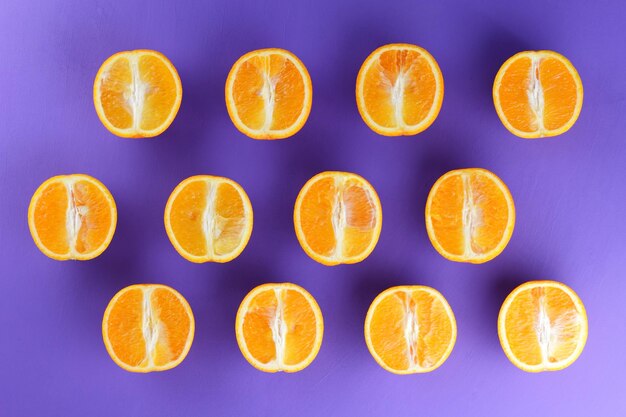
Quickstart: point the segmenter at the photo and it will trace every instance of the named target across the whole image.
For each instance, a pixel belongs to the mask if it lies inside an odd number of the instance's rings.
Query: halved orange
[[[182,98],[182,87],[180,78],[173,64],[160,52],[149,50],[135,50],[116,53],[103,63],[96,75],[93,90],[94,107],[101,121],[110,132],[121,137],[154,137],[165,131],[173,121],[179,109]]]
[[[304,186],[297,197],[294,210],[294,225],[298,241],[306,253],[313,259],[325,265],[350,264],[362,261],[372,252],[378,241],[382,225],[382,210],[379,198],[373,186],[359,175],[346,172],[328,171],[315,175]]]
[[[174,189],[169,198],[165,210],[164,221],[167,234],[172,244],[179,254],[189,261],[198,263],[209,262],[227,262],[237,257],[246,246],[252,233],[253,221],[253,212],[249,198],[241,186],[232,180],[224,177],[199,175],[187,178]]]
[[[386,136],[415,135],[425,130],[434,122],[441,108],[444,92],[444,85],[441,71],[436,61],[428,51],[415,45],[407,44],[387,44],[371,53],[362,65],[357,78],[356,87],[357,106],[363,120],[373,131]]]
[[[225,91],[226,106],[230,117],[237,129],[247,136],[257,139],[282,139],[292,136],[302,128],[310,113],[312,101],[312,84],[308,71],[302,62],[292,53],[283,49],[272,48],[252,51],[239,58],[231,69],[226,82]]]
[[[531,281],[523,284],[512,291],[505,300],[501,308],[498,319],[498,333],[503,350],[510,361],[516,366],[525,371],[532,372],[553,371],[562,369],[572,364],[580,355],[585,345],[588,333],[588,323],[584,305],[576,293],[566,285],[555,281]]]
[[[448,303],[441,293],[430,287],[416,285],[414,286],[400,286],[389,288],[377,296],[369,307],[365,322],[365,338],[369,351],[379,365],[389,372],[400,374],[409,374],[430,372],[442,365],[449,356],[455,344],[457,332],[455,317]]]
[[[248,293],[239,307],[236,318],[236,338],[242,354],[251,365],[264,372],[294,372],[302,370],[314,360],[321,346],[324,327],[322,313],[315,299],[302,287],[289,283],[271,283],[258,286]]]
[[[107,351],[116,364],[127,371],[142,373],[167,370],[175,367],[184,360],[192,344],[195,328],[194,316],[188,303],[181,294],[168,286],[156,284],[140,284],[126,287],[117,293],[109,303],[105,311],[102,324],[103,339]]]
[[[107,248],[113,237],[115,231],[117,218],[116,204],[109,190],[98,180],[90,176],[82,174],[54,176],[40,185],[31,199],[28,212],[28,221],[30,232],[37,247],[48,257],[58,260],[88,260],[97,257]]]
[[[559,135],[570,129],[576,121],[581,111],[583,99],[583,87],[578,72],[568,59],[555,51],[527,51],[521,52],[508,59],[499,70],[494,81],[493,92],[494,103],[498,116],[506,128],[515,135],[524,138],[535,138]]]
[[[445,258],[456,262],[484,263],[494,258],[502,252],[510,240],[515,224],[515,209],[512,196],[504,182],[493,173],[487,170],[478,168],[469,168],[450,171],[439,178],[433,186],[428,196],[425,213],[426,225],[429,238],[435,249]]]

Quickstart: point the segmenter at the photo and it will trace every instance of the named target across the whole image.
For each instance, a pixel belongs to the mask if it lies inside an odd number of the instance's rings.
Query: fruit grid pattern
[[[434,184],[426,205],[426,227],[434,249],[450,261],[484,263],[498,256],[510,241],[515,222],[514,200],[504,182],[486,169],[451,170]],[[363,177],[345,172],[324,172],[310,179],[298,195],[294,210],[294,227],[301,246],[310,257],[327,266],[362,262],[375,249],[381,231],[382,207],[376,191]],[[356,81],[356,102],[363,120],[373,131],[386,136],[415,135],[430,126],[438,115],[443,98],[443,77],[436,61],[425,49],[409,44],[392,44],[378,48],[364,61]],[[194,337],[194,317],[186,300],[174,288],[142,285],[123,288],[108,305],[102,323],[103,341],[113,360],[124,369],[134,372],[164,371],[173,368],[185,359]],[[507,298],[498,318],[498,331],[504,352],[518,368],[531,372],[563,369],[573,363],[583,350],[587,336],[587,318],[583,304],[573,291],[561,283],[547,281],[522,285]],[[305,65],[288,50],[274,48],[248,52],[233,65],[226,82],[225,94],[229,115],[239,131],[255,139],[285,139],[297,133],[305,124],[311,108],[312,83]],[[147,139],[165,132],[176,116],[182,99],[181,80],[173,64],[161,53],[147,49],[115,53],[103,63],[95,78],[93,92],[94,108],[105,127],[116,136]],[[399,287],[381,301],[373,301],[365,325],[365,339],[372,355],[383,368],[393,373],[420,373],[433,371],[445,361],[456,341],[456,325],[453,314],[444,297],[431,287]],[[516,54],[503,64],[494,81],[493,98],[498,115],[511,133],[528,138],[559,135],[574,125],[582,105],[582,84],[575,68],[565,57],[549,50]],[[178,184],[166,204],[164,222],[169,239],[180,255],[191,262],[230,262],[243,251],[252,233],[253,212],[249,198],[241,186],[228,178],[208,176],[193,176]],[[239,308],[236,334],[242,353],[253,366],[267,372],[302,370],[312,362],[320,348],[323,332],[322,315],[313,297],[301,287],[270,284],[253,290]],[[101,182],[84,174],[53,177],[42,184],[32,197],[28,214],[30,233],[43,254],[57,260],[90,260],[107,249],[116,227],[117,211],[112,195]]]
[[[546,2],[391,2],[382,7],[370,1],[294,3],[225,1],[176,3],[163,1],[100,2],[26,2],[7,0],[0,13],[3,63],[0,156],[1,177],[0,230],[3,300],[0,310],[4,330],[1,415],[133,415],[195,415],[298,414],[305,415],[414,415],[416,408],[429,415],[458,415],[459,406],[474,415],[584,414],[623,415],[626,409],[615,382],[626,369],[618,354],[624,335],[615,330],[624,314],[624,262],[623,169],[626,159],[623,141],[624,54],[620,54],[626,4],[611,1],[594,4]],[[450,262],[438,254],[429,241],[422,216],[429,190],[443,173],[461,167],[484,167],[503,179],[515,199],[517,222],[510,244],[498,257],[482,265]],[[512,366],[499,346],[495,321],[505,297],[519,284],[530,279],[560,279],[580,294],[590,317],[590,338],[579,361],[562,371],[531,376]],[[197,328],[190,354],[176,369],[144,376],[121,371],[105,352],[99,328],[104,308],[117,291],[132,283],[162,282],[182,292],[194,311]],[[291,217],[297,193],[311,176],[328,169],[359,173],[377,189],[385,213],[382,233],[375,250],[362,263],[328,268],[310,259],[297,243]],[[445,79],[445,99],[433,125],[415,137],[386,140],[370,130],[362,120],[354,102],[354,82],[360,65],[372,50],[388,42],[411,42],[425,47],[437,59]],[[308,122],[295,137],[271,145],[247,139],[230,123],[222,92],[229,67],[246,51],[276,45],[295,52],[307,66],[314,85],[314,100]],[[368,352],[361,325],[372,300],[386,288],[420,283],[440,290],[454,310],[459,332],[452,354],[440,368],[426,375],[399,377],[380,368]],[[109,134],[94,113],[90,92],[97,67],[114,52],[139,47],[162,50],[177,67],[185,90],[179,113],[169,129],[155,140],[120,140]],[[237,347],[234,328],[236,308],[251,288],[272,280],[294,282],[312,292],[325,316],[324,342],[316,360],[304,372],[267,375],[249,366]],[[519,51],[544,48],[562,52],[578,69],[586,91],[579,120],[564,136],[527,142],[508,133],[493,108],[491,86],[500,65]],[[116,199],[119,216],[112,244],[99,257],[87,262],[55,262],[40,253],[29,236],[25,213],[34,189],[53,174],[85,172],[102,181]],[[164,204],[182,179],[203,173],[223,175],[240,183],[254,206],[254,231],[246,249],[233,263],[199,265],[186,261],[174,250],[163,228]]]

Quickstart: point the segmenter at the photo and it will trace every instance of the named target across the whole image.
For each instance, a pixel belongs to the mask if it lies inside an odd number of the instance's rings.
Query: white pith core
[[[406,83],[406,75],[401,69],[395,82],[391,88],[391,100],[394,107],[394,114],[396,126],[400,128],[406,127],[403,116],[404,99],[403,101],[405,87]]]
[[[332,220],[332,225],[336,243],[333,254],[330,256],[334,259],[341,259],[343,254],[345,235],[345,231],[347,224],[347,211],[343,196],[343,181],[336,178],[335,183],[336,189],[338,190],[335,196],[335,200],[333,205]]]
[[[282,297],[282,289],[278,288],[274,289],[277,304],[274,316],[270,320],[270,326],[272,334],[272,338],[275,346],[275,364],[278,370],[282,370],[284,366],[284,355],[285,351],[286,337],[288,330],[284,318],[284,303]]]
[[[88,212],[88,207],[77,202],[74,192],[75,181],[71,179],[64,180],[67,193],[67,199],[68,201],[66,213],[66,226],[69,250],[72,257],[73,257],[77,254],[76,247],[79,233],[83,223],[83,218]]]
[[[542,294],[539,298],[538,305],[539,303],[538,318],[536,329],[538,340],[540,346],[542,359],[542,364],[548,364],[551,351],[551,339],[555,336],[552,332],[552,328],[549,317],[546,310],[545,301],[545,296]]]
[[[142,332],[145,343],[146,351],[146,357],[145,359],[147,362],[146,366],[154,366],[154,356],[157,343],[159,339],[159,323],[158,318],[154,315],[151,302],[151,298],[153,290],[154,289],[150,288],[143,291],[142,321]]]
[[[263,126],[261,130],[264,132],[271,130],[273,120],[274,106],[275,108],[276,80],[271,79],[270,72],[270,55],[264,57],[263,84],[260,94],[264,102],[265,116]]]
[[[544,119],[544,95],[543,88],[539,79],[539,67],[541,59],[539,55],[533,55],[531,58],[531,65],[529,77],[529,82],[527,90],[527,95],[531,110],[537,125],[537,130],[541,132],[545,130],[543,119]]]
[[[412,309],[410,299],[411,294],[407,292],[405,300],[404,329],[404,336],[407,347],[407,352],[408,370],[415,370],[421,368],[420,364],[416,361],[419,336],[420,334],[420,329],[417,317],[417,305]]]
[[[474,249],[472,243],[478,227],[482,224],[482,214],[476,199],[480,197],[474,195],[469,174],[462,174],[464,194],[462,214],[464,245],[464,255],[468,257],[473,257],[478,254],[474,252]]]
[[[204,211],[202,217],[202,229],[206,240],[207,256],[210,257],[215,257],[215,249],[214,244],[216,240],[220,235],[222,231],[220,227],[217,223],[216,200],[218,185],[208,181],[206,183],[208,192],[207,193],[207,199]]]
[[[125,98],[129,107],[130,107],[133,120],[133,129],[137,131],[140,127],[142,116],[145,96],[148,90],[149,85],[142,81],[139,69],[139,57],[135,55],[130,55],[128,59],[131,71],[132,80],[129,86],[129,91],[125,94]]]

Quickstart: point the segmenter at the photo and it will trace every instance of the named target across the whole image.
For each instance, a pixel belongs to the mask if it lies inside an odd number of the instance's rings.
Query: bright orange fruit
[[[501,121],[510,132],[522,138],[535,138],[559,135],[570,129],[576,121],[580,113],[583,100],[583,86],[578,73],[573,65],[564,56],[552,51],[525,51],[517,54],[507,60],[499,70],[494,81],[493,92],[494,105]]]
[[[438,179],[431,189],[427,201],[425,213],[427,231],[431,242],[437,251],[446,258],[453,261],[475,263],[484,263],[494,258],[503,251],[511,237],[515,222],[515,209],[512,196],[504,183],[493,173],[484,169],[470,168],[450,171]]]
[[[321,346],[324,328],[321,310],[313,297],[303,288],[291,283],[280,283],[278,284],[264,284],[257,287],[247,294],[240,306],[236,318],[236,338],[242,354],[251,365],[264,372],[294,372],[304,369],[314,360]]]
[[[159,135],[168,128],[176,116],[182,100],[182,87],[180,78],[174,66],[163,54],[150,50],[135,50],[119,52],[108,58],[101,66],[94,81],[93,94],[94,106],[101,121],[110,132],[121,137],[151,137]]]
[[[441,108],[444,92],[444,85],[441,71],[435,59],[424,49],[415,45],[405,44],[388,44],[373,51],[362,65],[357,78],[356,89],[357,107],[365,123],[374,131],[384,136],[416,135],[426,129],[434,122]]]
[[[302,62],[292,53],[283,49],[272,48],[252,51],[239,58],[232,68],[226,81],[225,94],[227,109],[232,121],[239,131],[252,138],[259,139],[282,139],[292,136],[302,128],[309,115],[312,102],[312,84],[308,71]]]
[[[562,369],[572,364],[580,355],[585,345],[588,333],[588,323],[584,305],[576,293],[566,285],[553,281],[531,281],[521,285],[511,292],[502,305],[498,319],[498,333],[503,350],[511,362],[524,371],[532,372],[553,371]]]
[[[151,284],[140,284],[127,287],[118,292],[109,303],[105,311],[102,324],[103,340],[108,353],[116,364],[128,371],[142,373],[167,370],[175,367],[183,361],[189,351],[194,337],[195,325],[194,319],[190,306],[180,293],[165,285]]]
[[[165,210],[164,219],[167,234],[171,242],[180,255],[190,261],[198,263],[209,262],[227,262],[238,256],[246,246],[252,233],[253,221],[253,212],[249,198],[241,186],[228,178],[205,175],[198,175],[186,179],[177,186],[169,197]]]
[[[97,257],[107,248],[113,237],[116,228],[117,212],[114,199],[106,187],[99,181],[91,176],[80,174],[53,176],[38,187],[31,200],[28,212],[28,220],[30,231],[36,245],[45,255],[57,260],[88,260]]]
[[[364,332],[369,351],[379,365],[388,371],[398,374],[409,374],[430,372],[442,365],[450,354],[455,344],[457,332],[455,318],[451,308],[442,294],[431,287],[418,286],[399,286],[390,288],[378,295],[372,303],[367,313]]]
[[[372,252],[378,241],[382,225],[382,210],[380,201],[374,188],[362,177],[353,173],[328,171],[318,174],[309,180],[300,191],[295,204],[294,213],[294,226],[299,243],[307,254],[313,259],[325,265],[349,264],[360,262]]]

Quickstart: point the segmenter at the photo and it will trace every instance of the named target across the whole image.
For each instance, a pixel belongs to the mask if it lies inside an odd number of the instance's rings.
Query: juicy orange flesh
[[[71,185],[67,185],[61,181],[54,182],[44,189],[36,203],[34,213],[34,222],[37,233],[43,245],[51,252],[62,255],[69,253],[72,238],[67,228],[67,222],[74,223],[78,228],[75,243],[75,251],[80,254],[88,254],[101,247],[107,237],[112,226],[112,218],[110,202],[100,188],[89,181],[79,180]],[[68,219],[68,211],[70,215],[75,217]],[[68,186],[70,187],[68,200]]]
[[[244,204],[242,198],[237,189],[230,184],[226,183],[221,183],[218,187],[216,197],[215,208],[217,229],[219,232],[214,243],[214,250],[217,255],[221,255],[228,254],[235,250],[241,243],[246,228],[246,224]]]
[[[359,181],[351,179],[344,181],[328,176],[317,181],[310,186],[302,198],[300,209],[300,219],[303,234],[309,247],[317,254],[331,258],[336,252],[338,234],[343,234],[341,251],[341,257],[354,257],[364,252],[369,246],[373,238],[377,214],[372,190],[365,184]],[[341,230],[335,230],[336,225],[343,225]]]
[[[53,253],[62,254],[66,254],[70,251],[69,239],[66,227],[66,216],[68,204],[67,190],[65,186],[62,182],[54,182],[44,189],[36,202],[34,210],[34,224],[39,238],[43,245]]]
[[[142,309],[144,297],[142,289],[134,289],[127,291],[119,297],[117,301],[110,311],[106,327],[108,339],[115,354],[120,361],[133,367],[146,365],[146,347],[142,329]]]
[[[138,65],[140,81],[147,86],[144,98],[144,102],[141,117],[140,129],[148,131],[156,129],[164,124],[169,116],[176,101],[177,95],[176,82],[173,75],[162,59],[156,57],[151,55],[142,55],[139,59]]]
[[[376,305],[369,327],[371,345],[378,356],[389,368],[397,370],[406,370],[416,368],[429,369],[438,363],[443,357],[448,349],[453,337],[453,325],[444,305],[440,299],[425,291],[418,290],[409,292],[401,290],[389,294]]]
[[[479,174],[470,175],[469,181],[472,197],[472,205],[479,214],[479,218],[472,234],[471,245],[472,252],[479,254],[490,252],[500,244],[505,233],[509,218],[509,208],[508,203],[502,190],[496,182],[487,176]]]
[[[464,182],[462,176],[457,175],[450,177],[439,185],[437,192],[431,203],[431,219],[436,239],[443,248],[449,253],[455,255],[463,255],[465,250],[464,239],[464,230],[462,213],[464,204]]]
[[[106,119],[115,127],[119,129],[129,129],[133,127],[133,110],[128,101],[131,96],[131,87],[133,83],[133,77],[128,58],[124,57],[120,57],[111,63],[109,67],[104,73],[100,80],[100,100]]]
[[[162,126],[169,116],[176,100],[177,92],[175,78],[163,60],[153,55],[124,55],[113,61],[103,74],[100,81],[100,98],[106,119],[116,128],[123,130],[135,127],[134,118],[139,117],[137,126],[142,130],[148,131]],[[133,102],[134,98],[143,102],[135,108]],[[134,115],[140,109],[141,115]]]
[[[509,217],[508,204],[503,191],[493,179],[479,172],[452,175],[442,181],[431,201],[430,213],[435,239],[446,252],[455,255],[463,255],[467,256],[485,254],[495,249],[501,242],[507,227]]]
[[[546,129],[551,130],[557,129],[565,125],[572,117],[575,110],[577,98],[577,88],[575,80],[572,74],[561,60],[549,58],[542,61],[539,68],[539,78],[544,88],[544,101],[545,105],[544,114],[544,125]]]
[[[112,307],[106,324],[107,336],[114,353],[121,362],[133,367],[145,368],[152,365],[157,366],[162,366],[178,359],[181,355],[187,343],[191,328],[191,321],[188,313],[178,297],[169,290],[157,288],[150,292],[149,301],[145,301],[146,291],[138,288],[129,290],[120,296]],[[145,330],[154,335],[156,342],[149,353],[148,342],[144,334],[144,320],[151,330]]]
[[[200,180],[188,183],[177,195],[172,205],[170,213],[170,223],[176,239],[185,251],[195,256],[222,255],[230,253],[240,245],[245,229],[246,224],[243,200],[237,189],[228,183],[216,183]],[[212,205],[213,219],[205,219],[206,205]],[[208,230],[205,221],[212,221],[211,236],[206,236],[205,229]],[[213,187],[217,187],[212,198],[210,196]]]
[[[285,342],[284,363],[287,365],[296,365],[304,361],[310,354],[314,347],[317,331],[315,315],[308,300],[299,291],[287,290],[282,292],[283,302],[283,315],[284,321],[287,327],[287,331]]]
[[[305,83],[302,75],[292,60],[283,55],[275,54],[264,54],[252,56],[241,64],[236,72],[232,89],[234,102],[239,118],[249,129],[256,130],[282,130],[293,126],[303,111],[305,92]],[[266,108],[266,101],[272,102],[273,110]],[[271,111],[271,120],[266,125],[266,117],[270,117],[267,111]]]
[[[282,364],[292,366],[303,362],[310,355],[315,343],[317,328],[316,318],[311,305],[307,299],[298,291],[287,289],[276,290],[272,289],[258,293],[249,303],[243,321],[243,336],[248,350],[251,356],[263,364],[267,364],[282,357]],[[281,348],[273,342],[278,336],[277,332],[280,327],[283,322],[285,333],[281,335],[284,339],[284,349],[281,353],[276,351]]]
[[[569,358],[576,350],[579,338],[583,330],[580,313],[571,297],[563,290],[553,287],[535,287],[518,293],[509,306],[505,316],[506,341],[514,356],[521,362],[528,365],[549,365]]]
[[[577,98],[577,86],[573,75],[562,61],[554,58],[540,58],[539,64],[534,67],[530,57],[521,57],[513,62],[508,68],[502,78],[498,90],[500,106],[507,120],[515,129],[525,132],[536,132],[542,124],[546,130],[555,130],[564,126],[572,117],[575,110]],[[536,114],[529,98],[534,83],[540,85],[543,97],[543,116]]]
[[[365,75],[363,93],[366,110],[373,121],[380,126],[391,128],[416,125],[426,119],[434,103],[437,85],[435,75],[431,66],[427,59],[417,51],[404,49],[385,51],[376,58],[376,62],[371,65]],[[401,105],[400,120],[397,116],[396,107]],[[394,94],[394,86],[401,96]]]
[[[172,229],[177,241],[187,253],[197,256],[204,256],[207,252],[207,243],[202,224],[209,190],[205,181],[195,181],[188,184],[177,196],[172,205],[169,218]]]
[[[158,340],[155,348],[153,360],[156,366],[163,366],[179,358],[183,352],[187,343],[190,331],[190,318],[188,313],[184,306],[176,295],[168,290],[160,288],[155,288],[151,295],[152,315],[158,318]]]
[[[112,221],[110,202],[102,191],[93,183],[86,181],[77,181],[72,188],[71,193],[74,203],[78,210],[84,208],[85,212],[81,218],[81,224],[78,233],[75,250],[79,253],[89,253],[100,247],[104,242],[108,235],[111,227]]]

